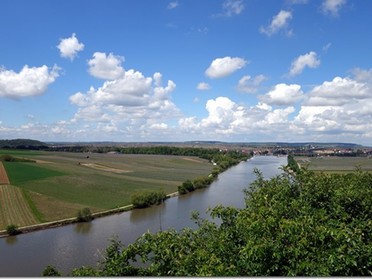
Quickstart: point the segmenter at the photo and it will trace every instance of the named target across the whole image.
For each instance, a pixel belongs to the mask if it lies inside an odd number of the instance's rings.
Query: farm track
[[[6,171],[2,162],[0,162],[0,185],[3,184],[10,184],[10,182]]]
[[[10,185],[2,185],[0,188],[0,206],[1,208],[0,227],[5,228],[7,225],[14,224],[18,226],[23,226],[38,223],[27,203],[20,188]]]

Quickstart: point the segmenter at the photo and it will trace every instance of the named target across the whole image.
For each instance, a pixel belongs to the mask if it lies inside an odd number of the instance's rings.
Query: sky
[[[76,0],[1,0],[0,8],[0,139],[29,138],[44,141],[105,141],[128,142],[167,141],[192,141],[197,140],[239,142],[347,142],[372,146],[372,1],[352,0]]]

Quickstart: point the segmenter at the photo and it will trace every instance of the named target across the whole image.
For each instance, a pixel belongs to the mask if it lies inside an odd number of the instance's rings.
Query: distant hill
[[[13,139],[9,140],[8,139],[4,140],[0,140],[0,148],[3,149],[18,149],[37,150],[42,150],[50,148],[47,144],[36,140],[26,139]]]

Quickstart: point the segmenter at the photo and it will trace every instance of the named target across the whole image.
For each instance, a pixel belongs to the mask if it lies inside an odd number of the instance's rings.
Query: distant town
[[[116,152],[120,153],[123,148],[146,147],[162,146],[181,147],[204,148],[214,148],[222,150],[220,151],[232,150],[253,155],[275,155],[275,156],[292,154],[296,156],[306,156],[310,157],[323,156],[372,157],[372,147],[349,143],[330,143],[308,142],[298,143],[276,142],[247,142],[249,143],[237,142],[203,141],[167,142],[76,142],[44,142],[28,139],[13,139],[11,140],[0,140],[0,148],[5,149],[20,149],[41,150],[54,151],[77,152],[94,152],[101,153]]]

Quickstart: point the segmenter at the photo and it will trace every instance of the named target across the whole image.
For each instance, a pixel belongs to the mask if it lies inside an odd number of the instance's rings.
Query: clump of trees
[[[287,167],[287,168],[291,169],[293,172],[297,173],[301,170],[299,165],[296,160],[295,161],[294,155],[295,154],[291,153],[287,156],[287,162],[288,160]]]
[[[103,259],[97,268],[84,267],[73,270],[72,276],[372,276],[372,173],[357,171],[347,174],[318,174],[303,169],[294,177],[287,172],[266,181],[260,172],[256,170],[257,179],[244,192],[246,207],[241,209],[219,206],[210,211],[210,215],[219,221],[201,219],[196,212],[192,216],[199,227],[195,230],[185,228],[179,231],[171,229],[154,234],[146,233],[127,247],[115,239],[105,251]],[[145,264],[134,264],[139,261]]]
[[[93,220],[94,218],[92,214],[90,209],[88,208],[83,208],[78,211],[77,217],[77,221],[80,222],[89,222]]]
[[[162,191],[155,191],[151,192],[138,192],[134,193],[131,197],[131,204],[132,202],[134,208],[143,208],[151,206],[151,205],[160,204],[166,199],[166,194]]]
[[[9,234],[7,235],[13,236],[21,233],[21,232],[16,225],[12,224],[8,225],[6,228],[6,232]]]

